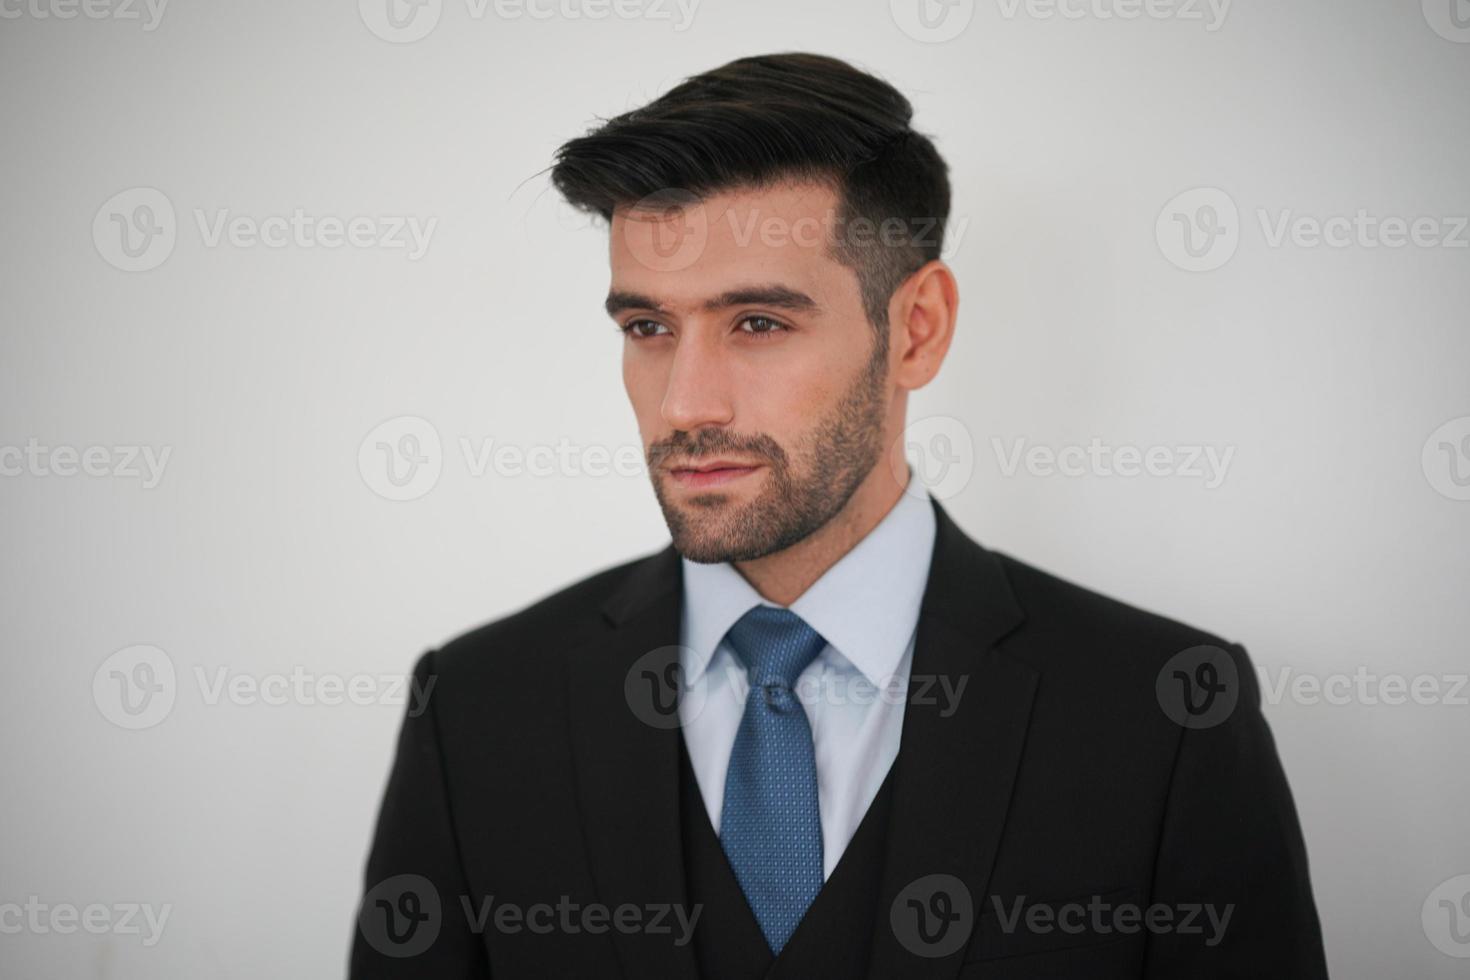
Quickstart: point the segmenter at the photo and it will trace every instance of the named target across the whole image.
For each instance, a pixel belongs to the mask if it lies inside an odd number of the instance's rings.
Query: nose
[[[673,355],[660,413],[667,425],[676,430],[693,431],[706,426],[726,426],[733,420],[733,403],[730,388],[730,373],[718,340],[707,336],[700,330],[686,330]]]

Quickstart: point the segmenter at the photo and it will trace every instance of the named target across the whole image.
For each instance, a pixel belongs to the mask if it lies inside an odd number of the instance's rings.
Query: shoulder
[[[989,552],[1002,569],[1025,616],[1023,625],[1008,641],[1006,649],[1045,673],[1106,686],[1120,682],[1152,691],[1154,680],[1173,661],[1228,658],[1240,678],[1245,692],[1254,692],[1255,678],[1245,647],[1213,630],[1187,623],[1078,584],[1000,552]]]
[[[468,679],[481,674],[544,670],[550,656],[590,639],[608,627],[603,610],[635,585],[657,579],[667,579],[668,553],[668,548],[597,571],[513,612],[463,632],[422,656],[418,669]]]
[[[1054,574],[1000,552],[990,552],[1003,569],[1030,624],[1048,624],[1058,630],[1086,630],[1100,638],[1119,636],[1134,640],[1157,639],[1172,642],[1196,639],[1222,644],[1226,642],[1217,634],[1141,607]]]

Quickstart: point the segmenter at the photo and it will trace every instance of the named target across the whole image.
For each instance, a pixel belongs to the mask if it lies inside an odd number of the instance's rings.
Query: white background
[[[402,675],[426,647],[668,540],[644,476],[472,473],[461,446],[638,446],[617,373],[621,342],[599,308],[607,282],[605,232],[559,205],[542,172],[560,142],[700,71],[746,54],[799,48],[842,56],[905,90],[952,168],[961,323],[949,361],[910,415],[951,417],[970,438],[969,475],[944,504],[982,542],[1099,590],[1243,642],[1270,678],[1368,673],[1451,678],[1468,670],[1470,510],[1452,476],[1470,469],[1456,442],[1470,424],[1470,248],[1457,247],[1273,244],[1260,219],[1470,215],[1470,34],[1449,20],[1450,1],[1253,3],[1123,19],[1127,1],[1076,0],[1070,17],[995,0],[950,8],[952,40],[925,38],[905,4],[703,0],[684,29],[671,3],[638,18],[503,16],[454,0],[421,8],[417,42],[385,40],[384,2],[170,4],[159,20],[50,16],[49,0],[6,1],[0,25],[0,317],[0,447],[170,447],[162,480],[22,471],[2,476],[0,903],[169,905],[163,937],[23,930],[0,934],[0,972],[13,977],[324,977],[343,972],[363,861],[403,707],[206,698],[217,677]],[[1470,870],[1470,706],[1307,703],[1288,694],[1265,707],[1300,808],[1334,977],[1462,977],[1467,962],[1437,950],[1420,914],[1435,887]],[[210,245],[195,215],[265,218],[301,210],[312,217],[401,216],[437,222],[422,258],[394,248]],[[1006,473],[991,440],[1060,449],[1098,439],[1105,445],[1234,447],[1226,478]],[[424,418],[442,440],[438,484],[410,501],[384,500],[358,450],[375,425],[402,415]],[[155,726],[133,731],[112,722],[92,682],[113,652],[142,644],[161,649],[177,672],[173,707]],[[159,190],[174,210],[174,249],[147,271],[123,272],[104,203],[135,187]],[[1172,198],[1212,187],[1236,207],[1219,268],[1194,272],[1156,225]]]

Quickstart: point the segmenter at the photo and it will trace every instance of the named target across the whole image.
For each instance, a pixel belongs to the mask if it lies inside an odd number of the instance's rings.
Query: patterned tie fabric
[[[747,671],[750,687],[729,764],[723,800],[720,835],[722,847],[772,952],[779,954],[823,885],[823,848],[814,746],[807,714],[792,690],[798,677],[826,645],[825,638],[789,609],[760,605],[749,610],[730,630],[726,637]]]

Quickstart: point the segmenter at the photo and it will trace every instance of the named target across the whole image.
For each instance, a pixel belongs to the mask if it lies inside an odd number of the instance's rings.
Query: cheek
[[[783,445],[791,446],[818,421],[829,415],[841,389],[837,376],[840,369],[832,359],[792,351],[792,356],[750,365],[740,373],[736,427],[743,431],[767,433]]]

